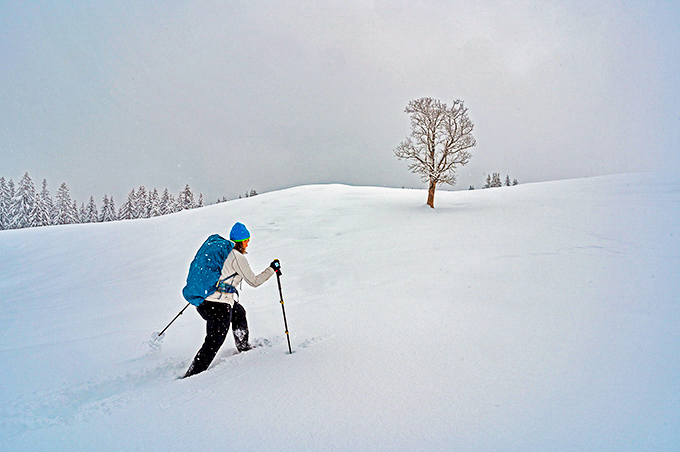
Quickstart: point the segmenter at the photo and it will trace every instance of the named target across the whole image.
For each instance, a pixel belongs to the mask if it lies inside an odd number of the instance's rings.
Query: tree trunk
[[[435,181],[431,179],[429,185],[428,196],[427,205],[428,205],[432,208],[434,208],[434,197],[435,193],[436,183]]]

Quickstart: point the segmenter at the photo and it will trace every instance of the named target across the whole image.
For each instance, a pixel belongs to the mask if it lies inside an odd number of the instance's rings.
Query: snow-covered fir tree
[[[134,218],[149,218],[149,214],[150,210],[149,205],[149,201],[146,188],[142,184],[139,188],[136,193],[136,200],[134,208]]]
[[[99,221],[99,216],[98,212],[93,196],[91,196],[89,201],[85,208],[84,216],[83,221],[85,223],[95,223]]]
[[[7,201],[7,229],[11,229],[12,222],[12,218],[11,213],[13,199],[15,195],[15,185],[12,179],[10,179],[7,185],[8,189],[7,192],[8,196]]]
[[[483,188],[487,188],[502,187],[502,183],[500,173],[495,173],[487,175],[486,182]]]
[[[115,205],[115,201],[113,195],[112,195],[109,200],[109,209],[110,213],[109,218],[110,216],[111,220],[105,220],[108,221],[116,221],[119,219],[118,216]]]
[[[11,219],[10,228],[15,229],[33,227],[37,226],[37,196],[34,184],[28,173],[25,173],[19,183],[10,208],[10,217]]]
[[[204,202],[202,192],[201,194],[200,192],[199,197],[196,207],[199,208],[204,207]]]
[[[37,219],[38,223],[37,226],[47,226],[53,224],[53,216],[54,208],[52,199],[49,192],[47,188],[47,182],[44,178],[42,184],[42,189],[38,197],[38,208]]]
[[[109,195],[105,194],[102,200],[102,206],[99,219],[99,223],[100,222],[108,221],[106,220],[105,219],[106,211],[108,208],[109,201],[108,196]]]
[[[137,191],[133,188],[129,194],[126,203],[129,199],[130,217],[129,219],[134,219],[139,218],[140,211],[138,204],[139,197],[138,199]]]
[[[102,203],[102,207],[100,219],[101,222],[106,222],[113,221],[117,220],[117,218],[114,201],[113,197],[109,198],[105,194]]]
[[[161,215],[165,215],[170,214],[175,212],[175,201],[173,196],[166,187],[164,191],[160,201],[160,209]]]
[[[77,217],[77,210],[74,206],[73,202],[71,199],[69,189],[66,183],[64,181],[57,191],[55,198],[54,211],[54,224],[60,225],[67,224],[74,224],[78,222]]]
[[[510,175],[506,175],[505,186],[511,186],[511,182],[509,176]]]
[[[194,197],[193,193],[188,184],[184,188],[180,193],[177,202],[178,210],[186,210],[195,208],[195,204]]]
[[[78,211],[78,217],[79,223],[83,223],[87,222],[85,220],[86,215],[85,210],[85,204],[81,202],[81,206],[79,210]]]
[[[127,197],[125,202],[121,206],[118,216],[119,220],[127,220],[136,218],[136,194],[134,188],[133,188]]]
[[[151,193],[150,191],[149,198],[149,217],[156,217],[162,215],[161,210],[161,200],[157,189],[155,187]]]
[[[73,203],[72,210],[74,214],[75,219],[76,219],[75,223],[77,224],[82,222],[81,215],[84,211],[84,205],[83,203],[82,208],[79,213],[79,210],[77,204],[77,202],[74,198]]]
[[[4,230],[9,228],[9,207],[11,198],[9,194],[9,189],[4,177],[0,177],[0,230]]]

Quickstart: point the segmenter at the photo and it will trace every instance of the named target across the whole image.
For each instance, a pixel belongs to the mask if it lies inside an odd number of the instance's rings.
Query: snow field
[[[8,450],[385,450],[680,450],[680,306],[679,183],[662,183],[652,175],[625,175],[470,191],[437,192],[434,211],[424,205],[425,191],[331,185],[298,187],[154,219],[0,232],[1,335],[0,448]],[[244,222],[253,233],[248,259],[256,272],[278,257],[283,265],[282,284],[294,355],[288,355],[275,277],[256,290],[244,286],[241,299],[247,310],[252,338],[266,339],[270,344],[237,356],[230,336],[207,373],[177,381],[202,343],[205,323],[191,307],[173,324],[155,350],[147,345],[153,331],[160,331],[185,304],[180,294],[192,256],[206,237],[215,232],[226,236],[234,221]]]

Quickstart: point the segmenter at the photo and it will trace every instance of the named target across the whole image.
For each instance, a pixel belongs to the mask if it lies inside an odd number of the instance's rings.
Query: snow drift
[[[425,206],[425,191],[331,185],[299,187],[152,219],[0,232],[0,448],[4,450],[178,450],[363,450],[367,451],[462,450],[680,450],[680,184],[649,175],[628,175],[524,185],[498,189],[437,193],[435,211]],[[161,330],[185,304],[181,294],[190,261],[205,238],[214,233],[226,234],[235,221],[243,221],[253,233],[248,258],[257,272],[277,257],[283,264],[282,283],[294,354],[288,354],[275,279],[256,289],[244,287],[241,300],[248,312],[251,335],[267,345],[239,355],[230,336],[207,373],[177,381],[202,343],[205,324],[192,307],[178,319],[155,348],[148,345],[152,332]]]

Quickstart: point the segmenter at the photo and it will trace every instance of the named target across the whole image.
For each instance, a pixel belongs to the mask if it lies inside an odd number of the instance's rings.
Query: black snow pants
[[[205,371],[211,363],[225,340],[231,323],[236,348],[240,352],[250,349],[248,328],[245,310],[241,304],[235,301],[233,309],[229,304],[216,302],[205,301],[196,309],[202,318],[206,320],[206,336],[203,345],[196,355],[192,363],[184,376],[187,377]]]

